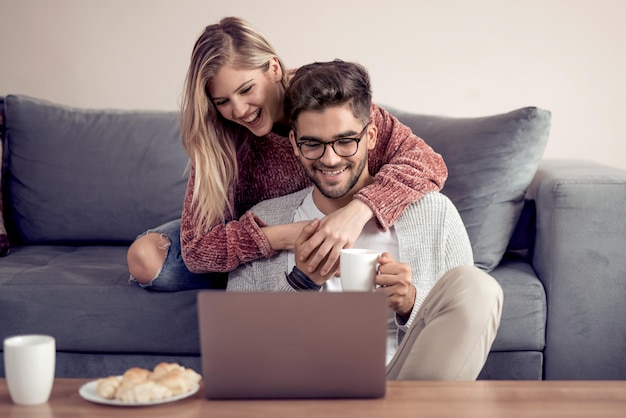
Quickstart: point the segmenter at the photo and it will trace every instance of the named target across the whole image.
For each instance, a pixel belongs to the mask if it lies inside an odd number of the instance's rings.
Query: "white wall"
[[[529,105],[550,109],[553,114],[552,134],[545,156],[551,158],[581,158],[626,168],[626,84],[623,80],[626,68],[626,0],[388,0],[369,3],[365,0],[319,0],[307,2],[288,0],[0,0],[0,96],[12,93],[27,94],[74,106],[104,108],[176,109],[192,45],[204,27],[229,14],[247,18],[267,35],[290,68],[312,61],[339,58],[360,62],[370,69],[376,101],[417,112],[463,116],[487,115]]]

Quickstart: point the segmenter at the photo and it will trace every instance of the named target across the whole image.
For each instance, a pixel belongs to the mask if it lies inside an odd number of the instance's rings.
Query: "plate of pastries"
[[[194,395],[199,389],[201,376],[192,369],[182,366],[176,363],[169,363],[163,362],[155,366],[153,370],[137,367],[128,368],[122,376],[110,376],[97,379],[84,384],[79,390],[80,396],[89,401],[108,405],[131,406],[141,406],[156,405],[180,400]]]

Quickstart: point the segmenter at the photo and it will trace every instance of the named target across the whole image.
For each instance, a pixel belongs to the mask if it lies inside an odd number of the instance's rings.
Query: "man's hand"
[[[389,307],[405,319],[409,317],[416,299],[416,290],[412,283],[412,275],[411,268],[408,264],[395,261],[389,253],[385,252],[379,258],[379,270],[376,278],[377,292],[383,292],[388,298]]]
[[[306,262],[302,268],[298,265],[303,272],[310,274],[318,270],[321,276],[327,276],[337,270],[341,249],[352,247],[361,233],[366,222],[373,217],[373,213],[369,207],[361,201],[354,200],[342,208],[336,210],[319,221],[319,225],[314,233],[306,241],[302,242],[300,254],[296,261]]]
[[[302,229],[302,231],[295,241],[295,258],[296,266],[318,285],[323,285],[333,274],[335,270],[334,269],[329,273],[322,275],[319,268],[309,272],[308,267],[310,262],[309,258],[302,257],[303,248],[310,244],[311,237],[315,234],[318,229],[320,224],[320,220],[314,219]]]

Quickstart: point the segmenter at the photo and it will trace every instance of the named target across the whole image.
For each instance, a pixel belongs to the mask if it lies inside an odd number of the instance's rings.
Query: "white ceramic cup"
[[[56,349],[55,338],[45,335],[20,335],[6,338],[3,342],[5,374],[9,393],[14,403],[24,405],[32,405],[44,403],[48,401],[53,386],[55,371]]]
[[[342,289],[343,292],[354,291],[373,291],[375,288],[375,278],[377,273],[378,259],[380,255],[379,251],[368,249],[352,249],[341,249],[340,260],[340,274]]]

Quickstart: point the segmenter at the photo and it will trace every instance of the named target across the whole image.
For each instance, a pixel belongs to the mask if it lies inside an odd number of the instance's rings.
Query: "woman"
[[[128,261],[132,279],[144,287],[160,290],[177,290],[224,286],[224,276],[210,273],[231,271],[240,264],[264,257],[273,257],[278,251],[292,248],[305,223],[269,226],[247,210],[260,201],[294,192],[308,186],[309,181],[291,148],[288,137],[290,127],[283,111],[283,102],[290,74],[268,41],[244,20],[230,17],[207,27],[195,44],[185,83],[181,113],[181,132],[183,144],[190,158],[190,173],[180,221],[174,221],[141,235],[129,248]],[[447,176],[445,162],[429,146],[382,108],[372,105],[371,120],[378,128],[378,145],[368,156],[370,170],[375,174],[375,182],[358,193],[350,204],[316,223],[316,233],[309,239],[302,257],[311,256],[309,272],[319,270],[323,276],[335,268],[341,248],[352,246],[368,219],[375,217],[380,227],[385,229],[391,226],[406,206],[431,191],[441,189]],[[334,173],[323,173],[331,178]]]

